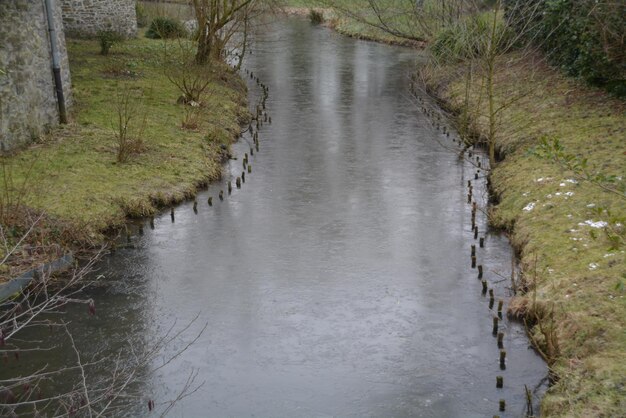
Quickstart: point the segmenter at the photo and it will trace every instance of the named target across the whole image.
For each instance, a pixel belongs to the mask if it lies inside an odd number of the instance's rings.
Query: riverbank
[[[531,338],[550,366],[555,380],[542,402],[542,415],[547,416],[622,416],[626,406],[626,306],[624,287],[626,283],[626,206],[625,202],[626,154],[624,139],[626,132],[625,104],[602,91],[585,85],[546,65],[541,55],[523,57],[509,54],[501,57],[496,76],[496,108],[502,107],[496,139],[501,162],[490,174],[492,196],[497,203],[490,208],[491,225],[508,231],[512,243],[518,252],[522,275],[517,284],[519,289],[509,308],[509,314],[525,320]],[[465,94],[465,84],[458,67],[450,66],[425,73],[426,87],[453,115],[462,113]],[[487,137],[487,101],[480,100],[479,83],[475,83],[470,95],[471,128],[475,141]],[[371,31],[363,34],[364,38],[388,42],[387,36],[378,38]],[[347,33],[338,25],[329,24],[340,32]],[[354,23],[353,30],[358,31],[358,23]]]
[[[502,160],[490,174],[492,192],[497,202],[490,210],[491,224],[508,231],[512,243],[519,253],[522,277],[518,285],[521,291],[509,306],[509,314],[522,318],[529,327],[529,335],[549,364],[556,379],[542,401],[542,413],[546,416],[620,416],[625,409],[626,343],[626,301],[624,297],[624,282],[626,278],[624,221],[626,217],[624,193],[626,161],[624,103],[599,90],[584,85],[547,66],[539,56],[521,58],[512,54],[503,57],[497,73],[496,106],[503,106],[496,141]],[[465,82],[455,77],[456,68],[438,69],[426,79],[430,90],[456,113],[462,113]],[[484,117],[473,118],[473,130],[479,137],[486,137],[489,128]],[[480,115],[486,113],[486,104],[474,103]],[[473,90],[470,96],[477,98],[479,93]]]
[[[307,3],[314,4],[315,2],[304,0],[289,0],[288,5],[282,8],[282,12],[289,16],[294,16],[309,17],[312,10],[316,11],[323,20],[319,23],[343,35],[357,39],[366,40],[395,45],[419,48],[425,48],[425,43],[412,40],[396,36],[382,30],[363,23],[339,14],[328,8],[312,6],[307,6]]]
[[[228,157],[228,147],[239,135],[240,125],[248,119],[246,86],[238,75],[222,64],[217,64],[202,78],[208,85],[199,102],[192,106],[176,103],[182,93],[169,78],[184,77],[174,71],[167,72],[163,65],[164,42],[140,37],[114,45],[108,56],[100,55],[98,40],[67,40],[72,76],[74,104],[71,123],[54,130],[31,146],[3,160],[6,182],[1,186],[5,201],[20,202],[20,212],[7,214],[3,227],[8,249],[27,233],[33,222],[36,226],[2,266],[0,277],[4,279],[13,277],[35,265],[54,259],[67,251],[100,245],[109,233],[124,226],[128,217],[150,216],[163,207],[194,196],[199,188],[220,177],[224,158]],[[116,136],[120,126],[120,117],[128,122],[129,132],[140,139],[139,146],[126,162],[119,162]],[[181,47],[177,41],[169,41],[170,51]]]

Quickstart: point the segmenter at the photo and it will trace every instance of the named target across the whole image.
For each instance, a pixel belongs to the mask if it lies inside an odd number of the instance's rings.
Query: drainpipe
[[[60,123],[65,124],[67,123],[66,107],[61,76],[60,61],[54,19],[54,0],[44,0],[47,18],[47,22],[49,33],[50,44],[52,53],[54,79],[58,106]]]

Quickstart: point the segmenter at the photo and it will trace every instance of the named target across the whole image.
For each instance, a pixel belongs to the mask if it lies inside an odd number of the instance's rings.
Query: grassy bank
[[[543,64],[540,56],[521,58],[511,54],[501,58],[496,85],[496,104],[504,105],[497,136],[497,144],[504,159],[491,174],[492,187],[498,203],[491,211],[492,224],[509,230],[512,243],[519,251],[523,276],[520,285],[526,292],[513,300],[508,312],[526,320],[530,328],[530,335],[545,356],[558,379],[542,400],[542,413],[547,416],[622,416],[626,406],[626,306],[624,286],[626,275],[624,222],[626,218],[625,182],[626,178],[626,123],[624,103],[567,77]],[[428,80],[438,96],[459,113],[465,97],[465,83],[454,76],[454,68],[442,71]],[[479,108],[473,127],[480,135],[486,136],[488,125]],[[479,103],[477,89],[470,93],[475,107],[485,107],[487,102]]]
[[[513,53],[499,58],[496,75],[495,107],[503,109],[499,116],[496,139],[501,161],[490,177],[493,193],[497,203],[490,210],[491,224],[509,231],[512,243],[519,253],[522,274],[518,296],[512,300],[509,313],[525,320],[531,337],[550,365],[557,379],[542,401],[542,415],[570,417],[623,416],[626,409],[626,247],[624,226],[626,222],[626,129],[625,104],[602,91],[587,86],[546,65],[540,55],[520,56]],[[460,69],[452,66],[427,73],[426,81],[430,90],[454,113],[462,114],[466,95],[465,84]],[[479,138],[488,135],[487,105],[481,83],[475,81],[467,96],[471,105],[467,107],[473,133]],[[330,26],[352,36],[389,42],[389,35],[381,36],[377,29],[362,30],[361,23],[345,19]]]
[[[74,103],[71,124],[55,129],[30,147],[3,161],[10,181],[1,186],[3,194],[9,188],[10,201],[20,200],[26,207],[9,219],[5,229],[14,241],[26,231],[26,226],[41,213],[45,215],[27,241],[27,253],[20,251],[5,264],[3,275],[8,278],[24,267],[26,257],[38,261],[56,255],[58,249],[80,244],[93,244],[101,241],[106,231],[123,225],[128,216],[143,216],[153,214],[159,207],[193,196],[198,188],[219,177],[224,156],[223,145],[228,146],[239,132],[241,122],[247,119],[245,83],[221,65],[216,65],[207,79],[210,83],[201,100],[201,106],[193,107],[176,103],[182,93],[168,79],[162,61],[164,42],[141,37],[116,44],[108,56],[100,56],[98,41],[67,40],[72,77]],[[130,105],[136,130],[142,138],[142,148],[125,163],[117,162],[116,133],[119,129],[119,110],[126,92],[134,93]],[[178,41],[171,41],[167,48],[178,48]]]
[[[358,39],[369,40],[395,45],[418,47],[423,47],[424,43],[396,36],[388,32],[358,20],[351,18],[344,13],[339,12],[328,7],[328,2],[315,0],[289,0],[285,2],[285,10],[287,14],[292,15],[308,16],[311,10],[319,11],[323,16],[323,24],[344,35]],[[398,13],[391,17],[394,27],[411,34],[410,26],[402,17],[403,13]],[[333,2],[333,6],[342,6],[351,8],[354,10],[363,10],[364,4],[357,4],[359,1],[348,0],[341,2]],[[364,18],[375,23],[376,19],[374,15],[364,13]],[[423,35],[416,31],[414,35],[418,36]]]

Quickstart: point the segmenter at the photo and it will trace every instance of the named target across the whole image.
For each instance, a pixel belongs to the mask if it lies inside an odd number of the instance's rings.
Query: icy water
[[[493,311],[470,262],[470,245],[479,245],[471,229],[471,207],[467,202],[467,180],[473,180],[477,168],[446,147],[455,145],[433,125],[408,94],[409,72],[416,64],[417,54],[412,50],[353,40],[297,19],[278,22],[258,36],[244,67],[269,87],[267,110],[273,121],[260,127],[260,150],[250,157],[252,169],[241,189],[234,188],[235,176],[241,176],[243,155],[252,143],[248,135],[232,148],[237,159],[229,162],[224,180],[199,195],[196,214],[191,202],[176,208],[174,223],[168,211],[155,219],[153,231],[146,220],[142,236],[133,228],[133,248],[119,250],[100,264],[100,272],[116,283],[91,291],[97,305],[97,316],[88,318],[83,307],[67,311],[79,346],[88,354],[122,349],[122,361],[131,354],[125,347],[130,334],[134,344],[154,342],[174,323],[177,330],[197,317],[190,330],[164,350],[166,356],[185,344],[206,323],[201,337],[174,361],[156,373],[146,372],[144,395],[162,401],[176,396],[194,369],[201,387],[170,411],[169,416],[216,417],[521,417],[526,409],[524,384],[533,390],[546,374],[546,366],[531,348],[521,326],[505,320],[500,325],[507,353],[506,370],[500,370],[498,347],[492,333]],[[511,249],[505,238],[485,231],[484,217],[478,212],[479,237],[486,237],[485,248],[477,248],[477,262],[484,266],[486,279],[498,298],[509,299]],[[255,82],[248,77],[252,104],[261,93]],[[148,415],[144,401],[129,416]],[[32,363],[58,361],[54,355],[46,354],[45,359],[29,358]],[[504,388],[496,389],[496,375],[504,376]],[[507,412],[498,412],[498,400],[506,400]],[[233,181],[232,196],[227,193],[226,181]],[[218,190],[224,190],[225,201],[218,200]],[[474,195],[479,195],[480,181],[476,181]]]

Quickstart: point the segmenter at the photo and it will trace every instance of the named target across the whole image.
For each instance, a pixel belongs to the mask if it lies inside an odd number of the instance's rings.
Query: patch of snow
[[[535,206],[535,203],[533,202],[529,203],[523,208],[524,211],[528,211],[528,212],[533,210]]]
[[[598,268],[600,266],[596,263],[591,263],[587,266],[589,266],[589,270],[594,270]]]
[[[593,228],[597,228],[597,229],[606,227],[608,224],[607,222],[603,221],[597,221],[595,222],[591,220],[587,220],[583,223],[579,223],[578,225],[580,226],[584,226],[587,225]]]
[[[578,181],[574,179],[566,179],[565,181],[569,183],[576,184],[578,183]]]
[[[592,208],[596,206],[594,203],[589,204],[587,206],[588,208]]]
[[[565,195],[568,196],[573,196],[574,194],[574,192],[573,192],[569,191],[571,192],[566,192]]]

